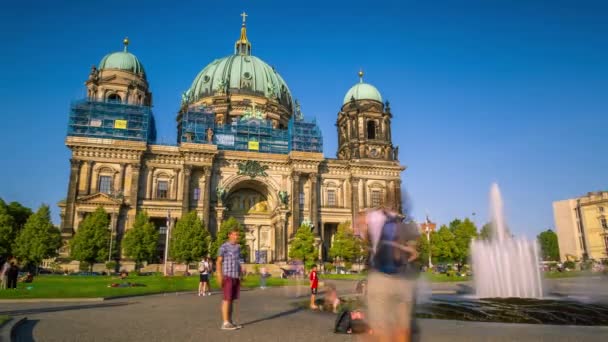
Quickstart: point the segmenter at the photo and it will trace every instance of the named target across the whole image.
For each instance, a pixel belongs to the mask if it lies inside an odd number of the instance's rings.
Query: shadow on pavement
[[[137,303],[135,302],[120,302],[118,303],[106,303],[96,304],[74,305],[52,307],[36,308],[19,310],[1,311],[0,310],[0,314],[3,314],[12,316],[16,316],[32,314],[64,311],[71,310],[77,310],[110,307],[123,306]]]
[[[30,320],[28,319],[16,329],[15,334],[12,338],[12,341],[19,342],[31,342],[36,340],[33,337],[33,331],[35,327],[39,320]]]
[[[267,317],[243,323],[243,325],[249,325],[254,324],[265,321],[270,320],[281,317],[290,315],[298,312],[302,310],[302,309],[303,308],[300,307],[293,309],[275,314]]]

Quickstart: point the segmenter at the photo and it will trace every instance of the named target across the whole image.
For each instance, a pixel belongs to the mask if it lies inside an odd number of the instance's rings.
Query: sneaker
[[[236,329],[241,329],[243,326],[239,324],[233,323],[232,323],[234,327],[235,325]]]
[[[200,291],[198,294],[199,298],[201,295]]]
[[[236,326],[229,322],[226,322],[222,324],[221,329],[224,330],[234,330],[239,329]]]

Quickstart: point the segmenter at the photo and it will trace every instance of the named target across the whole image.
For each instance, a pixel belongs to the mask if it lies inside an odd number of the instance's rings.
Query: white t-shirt
[[[206,261],[201,261],[199,264],[199,270],[201,274],[208,274],[210,269],[210,266],[208,262]]]

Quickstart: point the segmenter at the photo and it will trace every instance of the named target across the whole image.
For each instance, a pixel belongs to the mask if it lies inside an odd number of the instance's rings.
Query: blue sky
[[[49,203],[58,224],[57,202],[66,196],[70,154],[64,143],[70,101],[84,97],[84,84],[92,64],[97,64],[105,54],[121,49],[124,35],[131,39],[130,50],[143,62],[154,96],[154,108],[159,138],[175,142],[175,117],[182,92],[187,90],[197,73],[212,60],[232,53],[234,41],[238,38],[242,10],[248,13],[248,35],[253,45],[253,54],[276,67],[299,100],[306,117],[316,117],[324,134],[326,156],[335,157],[337,139],[334,123],[345,93],[357,80],[357,70],[364,68],[366,82],[373,83],[392,104],[394,143],[400,146],[400,159],[408,168],[403,175],[404,186],[412,201],[413,214],[420,220],[428,212],[433,220],[443,224],[456,217],[474,216],[477,224],[487,220],[489,186],[498,181],[503,193],[508,223],[515,234],[532,236],[553,225],[551,202],[598,190],[606,190],[608,109],[608,3],[601,1],[344,1],[229,1],[131,2],[109,1],[15,1],[4,4],[0,16],[1,53],[0,100],[0,198],[34,207]]]

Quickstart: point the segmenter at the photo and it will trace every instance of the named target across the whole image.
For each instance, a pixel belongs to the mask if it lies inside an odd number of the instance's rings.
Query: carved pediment
[[[84,196],[78,198],[77,202],[80,204],[101,205],[121,205],[123,202],[122,197],[114,197],[104,193],[98,193]]]

